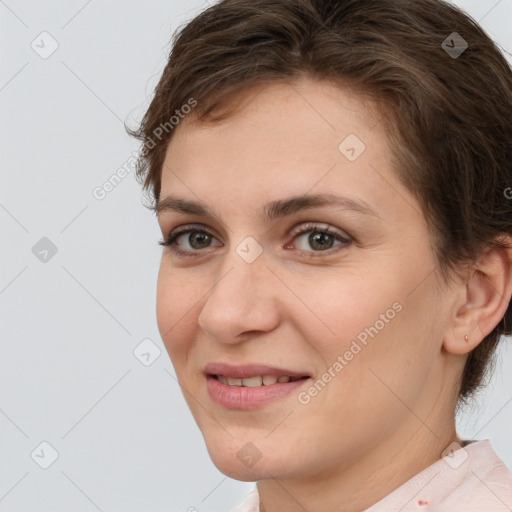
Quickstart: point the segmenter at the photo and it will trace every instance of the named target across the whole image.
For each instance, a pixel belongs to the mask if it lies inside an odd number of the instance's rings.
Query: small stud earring
[[[468,335],[465,335],[464,338],[467,344],[469,341]]]

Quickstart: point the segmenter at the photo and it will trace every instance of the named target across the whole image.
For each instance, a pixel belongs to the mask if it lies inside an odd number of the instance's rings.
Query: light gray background
[[[185,404],[157,329],[155,312],[156,282],[160,253],[160,233],[155,218],[142,206],[143,194],[131,173],[103,200],[94,199],[92,192],[124,164],[139,146],[124,133],[123,120],[138,121],[164,67],[173,30],[207,5],[206,1],[192,0],[151,1],[85,0],[39,2],[0,0],[1,52],[0,86],[2,183],[0,190],[0,212],[2,251],[0,282],[1,368],[0,432],[1,436],[0,511],[172,511],[226,512],[241,501],[254,484],[231,480],[219,472],[210,461],[201,435]],[[475,407],[459,419],[458,428],[463,439],[490,439],[494,448],[512,470],[512,353],[509,342],[503,345],[494,379]],[[458,1],[507,50],[512,52],[512,0]],[[147,337],[162,351],[150,366],[144,366],[132,352]],[[49,238],[59,251],[45,263],[36,258],[31,249],[43,237]],[[42,31],[47,31],[60,46],[47,60],[30,47],[33,41],[41,47]],[[50,461],[50,450],[39,444],[46,440],[59,453],[56,461],[46,470],[37,465]]]

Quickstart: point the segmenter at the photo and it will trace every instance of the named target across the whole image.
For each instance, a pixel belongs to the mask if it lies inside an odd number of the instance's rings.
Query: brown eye
[[[338,246],[345,246],[351,243],[351,239],[347,236],[331,229],[329,226],[322,226],[315,224],[309,224],[302,227],[299,231],[294,234],[294,239],[303,238],[301,246],[297,247],[300,252],[326,252]],[[336,242],[339,242],[336,246]],[[307,237],[303,235],[308,235]]]
[[[189,226],[178,228],[171,233],[165,241],[159,241],[160,245],[168,247],[176,254],[181,255],[189,255],[193,256],[198,255],[203,250],[209,248],[212,241],[216,238],[201,226]]]

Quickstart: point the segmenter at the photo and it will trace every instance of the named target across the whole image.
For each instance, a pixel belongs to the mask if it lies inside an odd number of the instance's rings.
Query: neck
[[[383,440],[353,461],[325,471],[320,475],[315,475],[307,478],[281,480],[275,479],[262,480],[257,484],[260,501],[260,512],[282,512],[302,510],[320,512],[330,512],[334,510],[341,512],[361,512],[382,499],[408,480],[440,459],[445,448],[453,442],[463,444],[456,433],[454,420],[426,426],[412,413],[407,423],[390,437]]]

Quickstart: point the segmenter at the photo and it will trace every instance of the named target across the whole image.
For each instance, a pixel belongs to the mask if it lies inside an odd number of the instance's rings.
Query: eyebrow
[[[263,210],[263,215],[266,220],[270,221],[297,213],[302,210],[325,206],[335,206],[345,210],[353,211],[362,214],[380,218],[378,212],[367,203],[359,199],[326,193],[324,194],[313,194],[293,196],[285,199],[278,199],[264,205]],[[211,217],[220,221],[221,219],[210,209],[204,204],[200,202],[181,198],[173,195],[169,195],[158,202],[152,209],[158,216],[161,212],[169,211],[175,211],[180,213]]]

